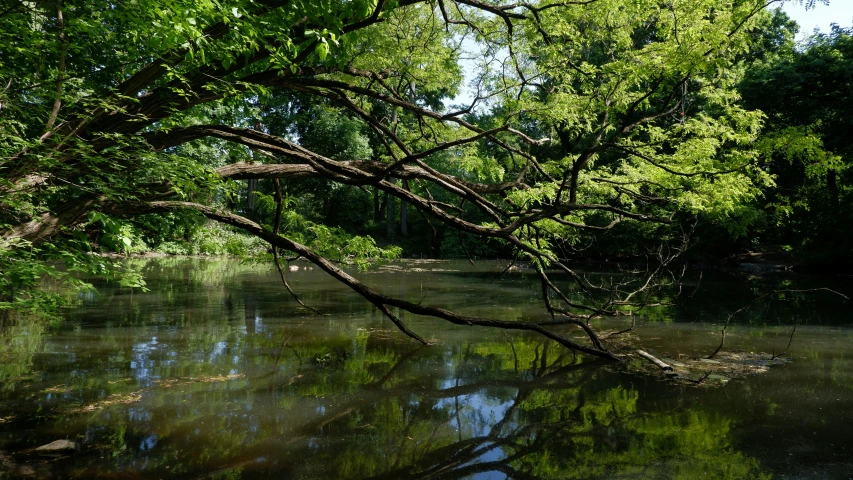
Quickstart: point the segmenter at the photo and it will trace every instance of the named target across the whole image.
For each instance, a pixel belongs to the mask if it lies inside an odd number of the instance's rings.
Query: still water
[[[510,478],[853,479],[853,327],[847,302],[829,294],[775,295],[734,319],[726,344],[731,349],[779,353],[785,349],[795,321],[798,325],[789,351],[792,363],[715,388],[685,387],[625,371],[617,366],[579,356],[535,335],[448,325],[440,321],[400,314],[413,330],[437,344],[422,348],[395,330],[369,304],[305,264],[288,276],[293,287],[321,316],[302,309],[288,296],[270,267],[224,260],[170,259],[133,261],[148,281],[149,294],[99,283],[99,294],[85,295],[60,323],[18,318],[6,321],[0,330],[0,478],[171,478],[498,479]],[[535,277],[522,269],[496,278],[502,266],[496,263],[398,262],[357,274],[362,280],[388,294],[500,319],[545,320]],[[682,305],[649,312],[638,319],[635,331],[645,348],[665,358],[707,354],[715,349],[724,317],[770,289],[828,287],[850,295],[853,279],[846,277],[787,277],[705,272],[700,283],[696,274]],[[78,451],[49,457],[30,450],[58,439],[75,441]],[[601,328],[625,328],[627,319],[597,324]]]

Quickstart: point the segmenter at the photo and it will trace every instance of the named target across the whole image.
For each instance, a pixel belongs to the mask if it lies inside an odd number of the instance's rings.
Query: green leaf
[[[318,43],[314,50],[315,54],[317,54],[321,61],[324,61],[328,55],[330,50],[328,43],[327,44],[324,38],[323,42]]]

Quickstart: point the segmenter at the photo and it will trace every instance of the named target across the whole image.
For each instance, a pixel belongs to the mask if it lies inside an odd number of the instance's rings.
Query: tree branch
[[[622,361],[619,357],[608,351],[584,346],[554,333],[535,323],[497,320],[474,316],[463,315],[441,308],[427,306],[384,295],[368,287],[325,258],[306,246],[282,236],[273,234],[256,223],[238,215],[209,206],[188,202],[163,202],[129,205],[115,205],[112,211],[116,213],[122,212],[131,214],[161,212],[185,208],[197,211],[213,220],[239,228],[277,247],[292,251],[304,257],[373,304],[385,311],[380,305],[397,307],[414,314],[436,317],[457,325],[492,327],[513,330],[522,330],[536,332],[568,348],[586,353],[590,355],[615,361]],[[399,319],[389,317],[406,334],[426,344],[426,342],[409,331],[404,330]]]

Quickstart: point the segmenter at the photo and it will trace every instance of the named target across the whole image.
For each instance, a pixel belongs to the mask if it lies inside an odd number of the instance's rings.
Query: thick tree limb
[[[7,239],[19,238],[35,243],[51,238],[60,233],[63,228],[75,225],[86,220],[88,213],[94,208],[96,200],[92,195],[75,201],[67,203],[53,213],[45,213],[29,221],[2,231],[2,238]]]
[[[216,173],[222,177],[237,180],[255,178],[272,178],[293,179],[322,177],[322,173],[309,164],[261,164],[240,162],[224,166],[216,169]],[[387,168],[388,164],[375,161],[348,161],[343,163],[358,169],[367,174],[374,175],[377,180],[386,176],[408,180],[422,179],[429,180],[436,180],[434,175],[420,167],[403,165],[388,172]],[[517,182],[506,182],[498,184],[485,184],[471,182],[454,177],[453,181],[479,194],[487,194],[500,193],[518,187]]]

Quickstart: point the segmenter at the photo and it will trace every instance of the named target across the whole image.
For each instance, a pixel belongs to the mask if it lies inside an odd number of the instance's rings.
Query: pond
[[[59,322],[22,318],[5,321],[0,336],[0,478],[330,478],[339,479],[458,478],[491,479],[732,478],[853,478],[853,333],[848,302],[826,293],[776,295],[732,319],[726,349],[773,353],[784,352],[796,324],[787,364],[713,388],[681,386],[653,374],[630,373],[620,366],[579,355],[533,334],[451,325],[439,320],[401,315],[412,329],[436,344],[422,348],[396,330],[375,308],[319,271],[299,262],[288,278],[305,303],[323,312],[317,316],[294,303],[269,265],[223,260],[169,258],[131,261],[146,275],[149,294],[101,283]],[[498,277],[504,263],[405,261],[354,273],[385,294],[505,320],[545,320],[536,277],[523,269]],[[663,358],[707,355],[716,348],[726,316],[771,289],[827,287],[849,294],[853,285],[849,277],[759,276],[720,272],[694,272],[682,305],[653,310],[638,318],[634,333],[644,348]],[[75,442],[76,451],[57,453],[32,451],[57,439]],[[625,328],[631,321],[621,318],[596,324],[601,328]]]

